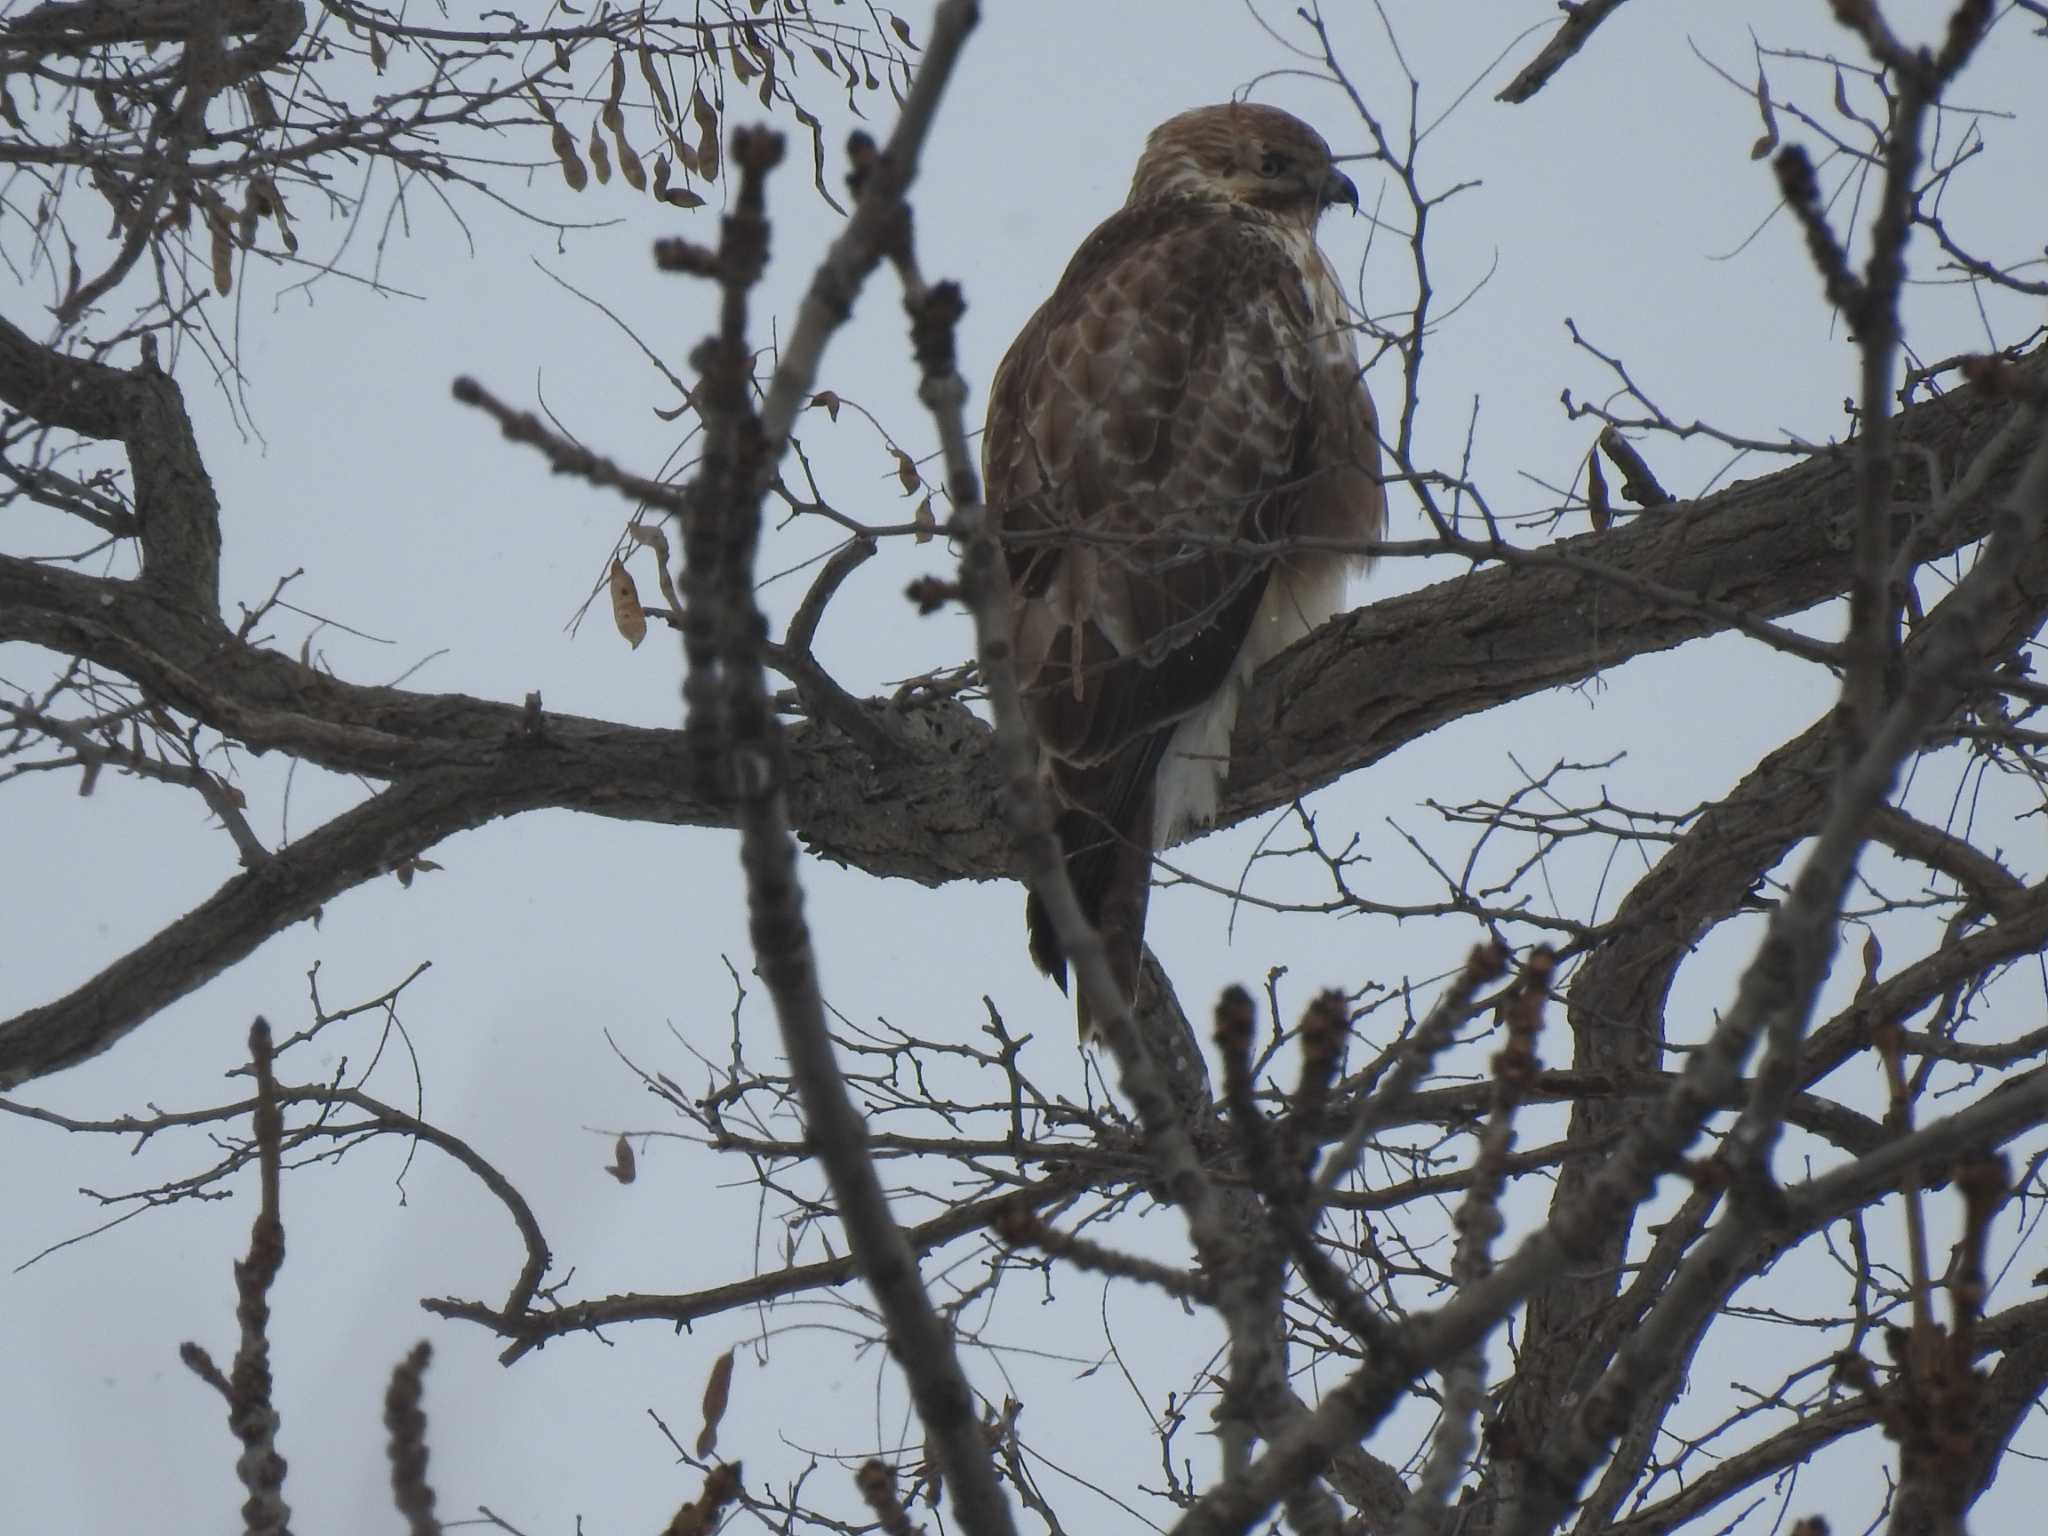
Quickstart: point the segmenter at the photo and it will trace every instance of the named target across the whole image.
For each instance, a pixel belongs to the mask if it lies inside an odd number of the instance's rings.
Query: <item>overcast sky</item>
[[[663,232],[711,237],[716,209],[680,215],[613,188],[572,200],[547,169],[530,196],[552,212],[618,220],[561,241],[472,198],[467,237],[427,198],[383,258],[390,294],[335,278],[298,294],[262,270],[215,310],[247,373],[246,419],[195,365],[184,381],[224,511],[224,593],[252,606],[296,568],[290,599],[375,641],[283,613],[266,628],[281,649],[311,643],[340,676],[499,699],[656,726],[676,721],[680,658],[661,632],[629,652],[599,607],[572,633],[628,509],[609,495],[554,479],[448,398],[449,380],[469,372],[627,463],[655,470],[678,445],[654,411],[675,401],[629,338],[562,285],[603,300],[675,367],[712,322],[710,289],[652,273],[647,245]],[[1603,397],[1612,380],[1566,337],[1567,316],[1673,411],[1757,436],[1840,434],[1856,362],[1750,148],[1760,130],[1755,102],[1715,74],[1754,79],[1753,41],[1855,57],[1818,0],[1631,5],[1530,105],[1491,100],[1557,12],[1549,0],[1386,3],[1421,92],[1427,186],[1475,183],[1437,211],[1431,261],[1445,319],[1432,341],[1419,461],[1454,469],[1471,432],[1474,476],[1508,514],[1552,507],[1593,441],[1558,396]],[[655,1140],[631,1188],[601,1173],[618,1130],[678,1130],[611,1051],[699,1086],[679,1037],[718,1057],[747,948],[730,837],[547,813],[459,837],[432,852],[442,871],[353,891],[88,1065],[32,1086],[25,1101],[90,1116],[217,1101],[255,1012],[289,1030],[306,1023],[309,968],[330,1007],[375,995],[431,961],[403,1007],[431,1118],[463,1135],[532,1198],[577,1294],[690,1289],[753,1272],[755,1233],[747,1174]],[[422,1295],[502,1297],[518,1257],[506,1222],[455,1169],[387,1141],[287,1181],[290,1258],[273,1299],[288,1489],[301,1532],[389,1530],[379,1410],[387,1370],[421,1336],[438,1349],[428,1388],[435,1480],[450,1519],[484,1502],[525,1532],[656,1531],[690,1492],[646,1412],[690,1432],[705,1370],[726,1345],[769,1332],[766,1367],[744,1357],[722,1448],[758,1475],[799,1471],[805,1451],[893,1448],[904,1425],[829,1306],[725,1317],[685,1337],[652,1324],[563,1342],[502,1371],[492,1337],[421,1314]],[[23,1531],[222,1528],[240,1499],[219,1404],[176,1360],[182,1339],[232,1351],[231,1259],[245,1248],[251,1198],[150,1214],[13,1273],[16,1264],[105,1218],[90,1197],[171,1177],[206,1160],[197,1140],[132,1148],[0,1118],[1,1525]],[[1343,154],[1370,147],[1346,100],[1286,50],[1292,7],[1219,0],[989,0],[948,99],[915,201],[924,267],[966,285],[963,369],[978,389],[1086,232],[1119,203],[1146,131],[1177,111],[1244,91],[1307,116]],[[1722,638],[1451,728],[1315,798],[1327,832],[1364,838],[1372,894],[1425,901],[1436,893],[1397,826],[1444,850],[1459,846],[1422,806],[1512,789],[1512,767],[1627,759],[1579,787],[1678,808],[1712,796],[1828,706],[1830,680]],[[75,782],[14,782],[0,796],[0,1018],[65,993],[233,876],[233,846],[186,795],[108,776],[82,801]],[[1040,1080],[1080,1095],[1069,1007],[1025,959],[1018,887],[887,884],[811,861],[804,868],[828,998],[849,1017],[971,1035],[990,996],[1033,1045]],[[1193,1370],[1200,1325],[1162,1330],[1150,1299],[1077,1281],[1042,1320],[1019,1288],[997,1332],[1033,1430],[1078,1473],[1129,1492],[1150,1442],[1096,1433],[1137,1413],[1114,1371],[1074,1381],[1115,1328],[1154,1407]],[[1317,924],[1178,889],[1156,894],[1151,934],[1190,1007],[1285,963],[1297,1003],[1317,986],[1429,981],[1475,940],[1469,924]],[[899,594],[912,575],[949,569],[945,546],[894,544],[852,577],[820,634],[819,655],[858,692],[967,657],[969,629],[957,614],[920,620]],[[2038,123],[1991,118],[1983,164],[1955,184],[1948,217],[1997,256],[2040,250],[2048,142]],[[820,380],[927,454],[893,283],[879,278]],[[854,413],[806,418],[806,438],[841,505],[878,523],[908,516],[888,452]],[[761,312],[787,316],[837,218],[808,191],[804,147],[774,185],[775,261]],[[362,798],[355,782],[243,760],[256,830],[273,843]],[[1958,87],[1965,105],[2015,112],[2039,101],[2048,47],[2009,16]],[[1370,314],[1408,302],[1400,233],[1336,215],[1323,241]],[[1406,89],[1370,6],[1331,5],[1343,58],[1368,101],[1404,130]],[[1914,291],[1911,340],[1928,357],[1986,344],[1974,294],[1955,285]],[[1732,939],[1687,966],[1673,1025],[1701,1033],[1731,993]],[[1205,879],[1234,884],[1264,822],[1175,853]],[[1729,472],[1724,450],[1656,444],[1653,462],[1680,495]],[[2039,1466],[2011,1458],[1997,1500],[2010,1513],[2048,1496]],[[1414,562],[1380,569],[1357,600],[1458,574]],[[1777,63],[1773,85],[1825,111],[1829,74]],[[305,1077],[376,1050],[375,1024],[358,1022]],[[801,527],[770,543],[769,571],[827,547]],[[1898,28],[1927,36],[1942,5],[1893,3]],[[756,994],[742,1020],[765,1063],[773,1024]],[[2007,342],[2040,318],[1997,304],[1989,324]],[[7,648],[0,681],[30,681],[42,662]],[[1420,533],[1413,498],[1394,495],[1392,537]],[[395,1055],[376,1085],[403,1101],[410,1073]],[[10,320],[39,330],[36,299],[0,298]],[[1102,1531],[1143,1527],[1074,1495]],[[768,588],[783,613],[803,594],[801,573]],[[1371,210],[1384,173],[1351,166]],[[1006,1382],[977,1355],[976,1384],[1000,1397]],[[835,184],[844,116],[826,116]],[[823,111],[836,91],[813,74],[806,100]],[[1181,1229],[1170,1212],[1149,1223],[1169,1248]],[[928,7],[902,8],[921,39]]]

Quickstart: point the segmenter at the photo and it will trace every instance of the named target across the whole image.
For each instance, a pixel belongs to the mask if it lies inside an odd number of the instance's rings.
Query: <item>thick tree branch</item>
[[[1274,1445],[1244,1477],[1206,1494],[1179,1528],[1186,1535],[1243,1532],[1288,1489],[1323,1465],[1333,1445],[1368,1434],[1391,1409],[1405,1382],[1485,1337],[1516,1304],[1571,1270],[1596,1264],[1663,1175],[1675,1167],[1717,1104],[1738,1088],[1742,1063],[1761,1040],[1766,1050],[1746,1105],[1720,1154],[1740,1187],[1762,1190],[1793,1080],[1788,1068],[1834,948],[1840,906],[1872,815],[1888,796],[1901,762],[1958,703],[1989,650],[2000,609],[2028,606],[2017,590],[2033,583],[2048,522],[2048,442],[2033,451],[2013,489],[1995,509],[1995,534],[1983,557],[1914,640],[1896,700],[1836,781],[1814,843],[1713,1034],[1691,1056],[1663,1106],[1640,1120],[1578,1198],[1564,1205],[1494,1273],[1412,1328]],[[1648,1388],[1654,1359],[1668,1358],[1734,1257],[1760,1228],[1777,1224],[1778,1200],[1760,1194],[1733,1207],[1656,1303],[1565,1427],[1550,1437],[1540,1466],[1518,1487],[1510,1525],[1524,1534],[1551,1529]],[[1903,1138],[1786,1196],[1784,1204],[1810,1225],[1848,1199],[1851,1209],[1925,1161],[2027,1126],[2048,1098],[2048,1071],[2037,1070],[1927,1131]]]
[[[1506,567],[1447,582],[1342,615],[1264,670],[1237,726],[1224,819],[1255,815],[1376,760],[1445,723],[1726,628],[1708,615],[1649,602],[1614,584],[1552,567]],[[1560,541],[1554,547],[1767,617],[1794,613],[1847,590],[1858,488],[1853,453],[1838,449],[1693,503],[1634,520],[1627,528]],[[1950,485],[2006,422],[2009,409],[1968,389],[1898,414],[1894,516],[1909,523],[1936,499],[1926,477],[1931,462]],[[1984,536],[1995,497],[2012,484],[2018,468],[2010,461],[1937,541],[1945,553]],[[2048,354],[2036,353],[2023,367],[2028,381],[2048,381]]]
[[[228,881],[215,894],[63,998],[23,1012],[0,1027],[0,1091],[76,1064],[103,1052],[159,1011],[341,894],[396,867],[400,862],[454,831],[552,803],[553,795],[516,770],[499,776],[486,771],[445,770],[409,778],[282,849],[268,860]]]
[[[120,439],[128,454],[143,561],[141,583],[200,622],[219,614],[220,510],[177,383],[156,366],[153,345],[135,369],[120,370],[76,359],[40,345],[0,318],[0,401],[40,420],[98,439]],[[0,638],[34,638],[13,635],[0,623]]]
[[[1555,1221],[1523,1244],[1493,1276],[1438,1310],[1417,1317],[1399,1333],[1398,1347],[1376,1356],[1325,1395],[1318,1407],[1275,1441],[1241,1479],[1211,1488],[1173,1529],[1176,1536],[1241,1536],[1271,1508],[1284,1490],[1311,1475],[1341,1448],[1364,1438],[1392,1411],[1412,1380],[1490,1333],[1534,1277],[1571,1261],[1574,1239],[1561,1244]],[[2000,1087],[1976,1103],[1841,1170],[1787,1189],[1783,1204],[1758,1208],[1779,1240],[1815,1229],[1857,1208],[1913,1170],[1972,1147],[1995,1146],[2032,1128],[2048,1108],[2048,1069],[2039,1069]],[[1582,1214],[1595,1224],[1602,1219],[1596,1210]]]
[[[101,0],[48,0],[0,26],[0,49],[40,52],[55,49],[81,51],[125,42],[158,43],[185,39],[204,24],[232,36],[268,30],[278,25],[277,12],[297,10],[303,27],[303,8],[295,4],[281,5],[275,0],[128,0],[114,5]]]
[[[92,577],[25,560],[0,557],[0,640],[23,640],[124,673],[153,697],[257,751],[285,750],[313,765],[385,780],[431,776],[436,814],[371,838],[379,853],[320,867],[312,850],[356,847],[354,834],[306,839],[279,859],[318,899],[235,908],[246,916],[222,927],[195,913],[71,996],[0,1025],[0,1082],[19,1082],[91,1054],[337,893],[452,833],[516,811],[552,806],[677,825],[730,826],[730,810],[692,790],[678,732],[645,730],[470,698],[350,684],[235,638],[217,616],[145,583]],[[1236,822],[1376,761],[1441,724],[1716,630],[1708,615],[1657,610],[1609,584],[1558,569],[1492,568],[1341,616],[1264,671],[1245,707],[1222,819]],[[1001,787],[984,725],[955,701],[860,706],[902,749],[886,763],[826,726],[792,728],[788,792],[795,828],[815,853],[873,873],[930,882],[1013,877],[1015,855],[998,809]],[[1845,457],[1829,454],[1607,534],[1565,542],[1602,562],[1780,615],[1825,599],[1847,586],[1853,475]],[[72,362],[0,330],[0,398],[59,400],[78,427],[109,436],[176,403],[168,379]],[[1968,389],[1899,413],[1902,477],[1969,463],[2015,409]],[[185,429],[165,432],[142,452],[159,456],[166,498],[180,493],[200,530],[161,556],[169,570],[207,571],[210,498]],[[1989,477],[1984,496],[1942,521],[1940,549],[1955,549],[1986,531],[1990,504],[2011,485],[2011,469]],[[2023,380],[2048,374],[2040,354],[2020,366]],[[1929,493],[1917,477],[1899,489],[1906,504]],[[541,730],[543,750],[511,751]],[[149,403],[126,407],[124,390]]]
[[[1759,1487],[1764,1479],[1807,1460],[1823,1446],[1870,1426],[1876,1417],[1868,1400],[1859,1398],[1827,1406],[1695,1476],[1682,1490],[1602,1529],[1605,1536],[1662,1536],[1735,1496]],[[2040,1372],[2048,1350],[2048,1299],[2022,1304],[1981,1323],[1973,1341],[1978,1359],[2000,1351],[2006,1355],[1992,1375],[2024,1384],[2031,1373],[2035,1395],[2026,1396],[2022,1413],[2036,1408]],[[2010,1431],[2000,1436],[1994,1430],[1987,1463],[1995,1467],[1998,1452],[2010,1439]],[[2018,1394],[2003,1398],[2009,1405]]]
[[[1735,1001],[1685,1075],[1710,1080],[1762,1039],[1764,1050],[1744,1105],[1719,1154],[1739,1198],[1657,1298],[1574,1414],[1547,1437],[1535,1476],[1521,1489],[1511,1528],[1523,1536],[1551,1530],[1650,1390],[1658,1362],[1683,1355],[1682,1342],[1718,1304],[1727,1275],[1745,1246],[1774,1219],[1769,1162],[1800,1079],[1799,1062],[1812,1002],[1837,942],[1839,907],[1874,814],[1889,794],[1899,765],[1964,698],[1976,669],[1993,661],[2011,640],[2010,617],[2018,611],[2038,617],[2042,570],[2048,558],[2048,441],[2035,431],[2037,445],[1996,517],[1994,536],[1981,559],[1907,645],[1897,697],[1834,781],[1813,845],[1742,979]],[[1670,1143],[1669,1127],[1644,1126],[1570,1207],[1556,1207],[1542,1238],[1562,1240],[1586,1266],[1610,1252],[1615,1213],[1628,1215],[1648,1190],[1647,1163],[1630,1173],[1631,1152]],[[1896,1158],[1899,1141],[1857,1160],[1846,1173],[1867,1179]],[[1843,1175],[1831,1175],[1808,1186],[1816,1201],[1840,1186]],[[1615,1197],[1631,1184],[1642,1192],[1624,1208]],[[2036,1096],[2045,1086],[2039,1071],[2022,1080]],[[1577,1229],[1602,1246],[1590,1251],[1573,1239]],[[2013,1087],[2008,1083],[1972,1109],[1992,1103]]]

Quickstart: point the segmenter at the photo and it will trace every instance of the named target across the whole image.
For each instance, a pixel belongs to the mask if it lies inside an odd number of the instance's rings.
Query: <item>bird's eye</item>
[[[1271,178],[1282,175],[1292,169],[1292,160],[1290,156],[1277,152],[1267,152],[1261,161],[1259,170],[1262,177]]]

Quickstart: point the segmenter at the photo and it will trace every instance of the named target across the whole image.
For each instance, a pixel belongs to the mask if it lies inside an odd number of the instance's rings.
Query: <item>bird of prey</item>
[[[1357,208],[1357,192],[1316,130],[1276,107],[1237,103],[1185,111],[1151,132],[1124,204],[1081,244],[1052,294],[1017,336],[994,378],[983,448],[986,485],[1013,587],[1012,642],[1026,709],[1055,806],[1061,851],[1084,913],[1100,932],[1127,1001],[1136,991],[1154,851],[1214,817],[1240,701],[1256,668],[1343,608],[1345,581],[1385,523],[1379,436],[1341,287],[1314,237],[1319,216],[1334,202]],[[1066,988],[1067,958],[1040,899],[1026,902],[1030,951],[1038,966]],[[1098,1031],[1083,998],[1077,1011],[1084,1044]]]

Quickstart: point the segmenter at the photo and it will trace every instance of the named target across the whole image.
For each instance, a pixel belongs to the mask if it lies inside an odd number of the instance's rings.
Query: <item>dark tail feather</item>
[[[1127,1001],[1135,995],[1149,895],[1151,795],[1149,782],[1123,808],[1138,832],[1119,830],[1098,813],[1072,807],[1061,812],[1056,827],[1069,877],[1085,919],[1102,934],[1114,977]],[[1035,963],[1067,993],[1069,961],[1043,902],[1033,893],[1027,897],[1026,920],[1030,952]],[[1084,1000],[1077,997],[1077,1017],[1082,1044],[1090,1043],[1099,1034]]]
[[[1064,994],[1068,991],[1068,967],[1067,960],[1047,908],[1035,892],[1028,892],[1025,913],[1030,954],[1037,967],[1051,978]]]

